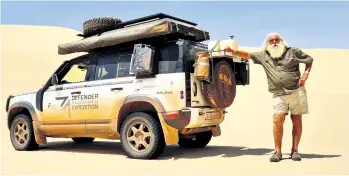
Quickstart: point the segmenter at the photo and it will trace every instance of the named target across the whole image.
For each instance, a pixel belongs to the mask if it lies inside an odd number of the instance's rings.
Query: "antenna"
[[[233,39],[234,37],[234,35],[231,35],[230,38]]]

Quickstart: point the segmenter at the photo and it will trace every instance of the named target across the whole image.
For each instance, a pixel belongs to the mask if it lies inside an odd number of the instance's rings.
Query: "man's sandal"
[[[270,161],[271,162],[279,162],[282,158],[282,154],[279,152],[273,152],[275,153],[271,156]]]
[[[301,161],[301,157],[298,152],[298,150],[293,150],[291,153],[291,159],[294,161]]]

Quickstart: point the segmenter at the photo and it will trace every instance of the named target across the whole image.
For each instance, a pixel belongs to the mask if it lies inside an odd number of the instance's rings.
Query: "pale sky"
[[[304,48],[342,48],[349,49],[349,2],[275,2],[271,1],[267,2],[249,2],[223,1],[219,2],[209,1],[195,1],[191,2],[183,1],[161,2],[162,1],[144,2],[129,2],[115,1],[93,2],[89,1],[81,2],[58,1],[54,2],[43,2],[39,1],[35,2],[6,2],[2,1],[1,12],[1,24],[8,24],[33,25],[57,26],[75,29],[82,32],[82,23],[89,18],[108,16],[117,17],[124,21],[161,12],[195,22],[200,27],[210,32],[211,36],[211,40],[217,40],[228,39],[230,35],[235,35],[241,46],[259,47],[267,33],[272,32],[279,32],[287,41],[292,46]]]

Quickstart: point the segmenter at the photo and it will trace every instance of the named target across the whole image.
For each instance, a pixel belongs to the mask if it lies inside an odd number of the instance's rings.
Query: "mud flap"
[[[179,137],[178,130],[168,125],[167,124],[164,120],[162,114],[160,113],[158,113],[159,118],[162,128],[166,144],[168,145],[177,144],[179,140]]]
[[[219,124],[218,126],[212,129],[212,134],[215,138],[216,137],[221,135],[221,130]]]
[[[37,144],[46,144],[47,142],[46,138],[42,133],[40,130],[40,126],[41,126],[39,122],[35,121],[31,121],[33,122],[33,126],[35,139]]]
[[[210,82],[203,81],[202,84],[202,89],[205,100],[209,103],[211,107],[216,108],[226,108],[230,106],[233,102],[235,98],[236,94],[236,84],[235,75],[230,65],[227,61],[223,60],[221,60],[216,63],[214,62],[216,61],[212,61],[211,80]]]

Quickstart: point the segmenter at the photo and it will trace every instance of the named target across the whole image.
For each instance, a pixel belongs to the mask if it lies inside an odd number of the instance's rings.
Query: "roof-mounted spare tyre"
[[[101,17],[97,18],[93,18],[88,20],[83,23],[83,35],[85,38],[88,37],[102,33],[108,31],[117,29],[118,24],[122,22],[120,19],[111,17]]]

